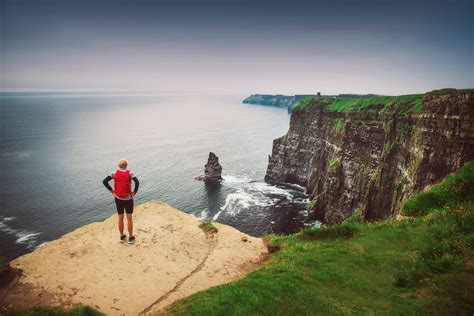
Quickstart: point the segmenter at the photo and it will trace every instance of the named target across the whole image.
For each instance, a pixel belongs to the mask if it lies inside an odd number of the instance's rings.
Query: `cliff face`
[[[293,111],[288,134],[274,141],[265,180],[295,183],[306,187],[311,199],[310,212],[313,218],[329,223],[338,223],[360,209],[365,220],[375,220],[389,217],[396,214],[409,195],[422,190],[454,171],[469,160],[474,159],[474,90],[449,90],[432,91],[423,95],[394,97],[380,97],[357,101],[317,98]]]

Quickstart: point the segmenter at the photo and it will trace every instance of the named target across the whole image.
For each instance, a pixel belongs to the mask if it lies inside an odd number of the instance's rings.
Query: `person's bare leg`
[[[127,218],[127,224],[128,228],[129,236],[133,236],[133,214],[128,214],[128,213],[126,214]]]
[[[118,215],[118,224],[120,235],[122,236],[124,232],[124,215],[123,213]]]

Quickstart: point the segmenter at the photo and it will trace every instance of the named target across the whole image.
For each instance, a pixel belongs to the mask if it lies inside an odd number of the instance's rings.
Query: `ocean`
[[[268,184],[263,181],[273,140],[288,132],[289,116],[286,109],[240,103],[244,96],[174,94],[98,93],[0,93],[0,163],[1,167],[0,254],[9,260],[26,253],[83,225],[105,219],[116,212],[113,198],[103,185],[102,180],[116,169],[118,160],[125,157],[129,162],[129,167],[140,181],[140,188],[135,200],[136,204],[159,199],[202,220],[212,220],[229,225],[253,236],[261,236],[267,233],[291,233],[303,228],[307,214],[308,199],[302,188]],[[208,185],[193,178],[204,173],[204,166],[211,151],[217,155],[223,168],[223,182]]]

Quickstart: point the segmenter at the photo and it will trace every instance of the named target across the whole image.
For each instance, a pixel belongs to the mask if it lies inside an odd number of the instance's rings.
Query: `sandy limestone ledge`
[[[198,227],[200,221],[193,217],[157,200],[136,206],[134,213],[135,229],[137,240],[134,245],[118,242],[117,215],[112,216],[104,221],[90,224],[73,231],[35,251],[12,261],[11,266],[23,270],[23,275],[14,283],[2,290],[0,303],[23,307],[39,305],[56,305],[69,306],[77,304],[90,305],[109,315],[134,315],[144,312],[155,311],[178,299],[210,287],[236,280],[257,267],[267,255],[267,249],[262,239],[251,237],[229,226],[215,223],[218,230],[217,234],[207,235]]]

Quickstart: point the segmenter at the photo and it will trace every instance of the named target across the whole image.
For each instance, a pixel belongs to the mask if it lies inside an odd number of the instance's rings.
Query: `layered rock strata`
[[[292,114],[288,133],[274,142],[265,179],[269,181],[295,183],[306,187],[311,199],[310,212],[312,217],[327,223],[339,223],[359,209],[365,220],[383,219],[397,214],[404,202],[411,194],[423,190],[474,158],[474,90],[456,90],[450,89],[427,93],[418,97],[402,96],[398,100],[410,100],[395,106],[382,104],[383,98],[374,98],[374,102],[357,103],[364,106],[346,109],[334,107],[334,100],[316,97],[304,108],[296,108]]]

